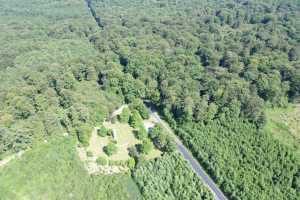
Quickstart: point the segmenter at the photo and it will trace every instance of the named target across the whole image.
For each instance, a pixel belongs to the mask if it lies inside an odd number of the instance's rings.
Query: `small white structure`
[[[116,142],[117,138],[117,133],[115,129],[112,130],[112,134],[113,140],[115,140]]]

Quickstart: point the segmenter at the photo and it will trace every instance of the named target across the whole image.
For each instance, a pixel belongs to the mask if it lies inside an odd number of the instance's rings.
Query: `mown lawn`
[[[129,175],[99,176],[89,176],[78,157],[75,147],[75,140],[68,138],[57,138],[47,143],[42,144],[34,149],[27,152],[18,160],[13,160],[6,166],[0,169],[0,200],[12,199],[16,200],[21,199],[45,199],[49,200],[54,199],[87,199],[116,200],[131,200],[138,199],[140,194],[135,184]]]

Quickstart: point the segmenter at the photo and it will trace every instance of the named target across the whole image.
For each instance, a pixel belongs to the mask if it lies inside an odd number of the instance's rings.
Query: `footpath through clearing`
[[[174,137],[176,145],[178,150],[188,162],[197,175],[200,177],[204,184],[206,184],[213,194],[216,200],[227,200],[227,198],[226,197],[214,182],[209,176],[190,152],[182,143],[179,139],[173,132],[171,128],[162,120],[161,119],[156,110],[152,107],[148,107],[150,111],[151,116],[156,120],[156,123],[160,123],[166,131]]]

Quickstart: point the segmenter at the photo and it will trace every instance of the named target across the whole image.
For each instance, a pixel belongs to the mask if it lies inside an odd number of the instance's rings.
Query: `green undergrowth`
[[[281,143],[291,148],[295,152],[297,153],[297,157],[300,158],[300,124],[299,126],[300,120],[300,106],[298,105],[290,105],[286,108],[276,108],[268,109],[266,110],[267,118],[267,123],[265,127],[265,130]]]
[[[139,191],[129,175],[124,174],[109,176],[89,176],[78,157],[75,147],[75,140],[68,138],[56,138],[52,141],[40,145],[34,149],[28,151],[19,159],[11,161],[7,166],[0,170],[0,200],[19,199],[94,199],[109,200],[133,200],[139,198]]]

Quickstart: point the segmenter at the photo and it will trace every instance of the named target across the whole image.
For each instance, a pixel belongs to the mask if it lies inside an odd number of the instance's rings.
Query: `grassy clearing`
[[[118,153],[110,157],[109,158],[109,159],[114,160],[126,160],[130,158],[128,154],[128,148],[137,144],[141,142],[137,139],[135,137],[133,133],[133,131],[134,129],[127,124],[120,123],[118,122],[114,124],[107,122],[103,124],[105,125],[104,126],[109,129],[113,129],[115,130],[117,134],[117,138],[116,138],[118,149]]]
[[[125,200],[131,200],[138,199],[139,195],[138,190],[130,176],[122,174],[110,176],[89,176],[83,166],[78,157],[75,147],[75,140],[68,138],[57,138],[47,143],[39,146],[25,153],[21,159],[13,160],[6,166],[0,170],[0,178],[1,182],[0,187],[1,200],[12,199],[74,199],[78,199]]]
[[[124,161],[129,159],[130,157],[128,153],[128,148],[141,143],[141,141],[137,139],[133,133],[134,129],[127,124],[123,123],[117,122],[115,124],[108,122],[104,122],[104,126],[108,129],[112,129],[116,131],[117,135],[116,139],[117,143],[118,151],[117,153],[109,157],[103,152],[103,147],[107,145],[111,139],[111,137],[99,137],[95,131],[93,133],[90,141],[90,145],[87,149],[87,151],[91,151],[95,157],[104,157],[110,160],[117,161]],[[160,150],[154,149],[146,156],[146,159],[152,159],[157,157],[161,155],[161,154]]]
[[[286,108],[281,108],[269,109],[266,111],[267,117],[267,123],[265,129],[269,132],[277,139],[283,144],[288,146],[295,150],[298,155],[299,158],[300,156],[300,104],[296,104],[298,105],[290,105]]]

